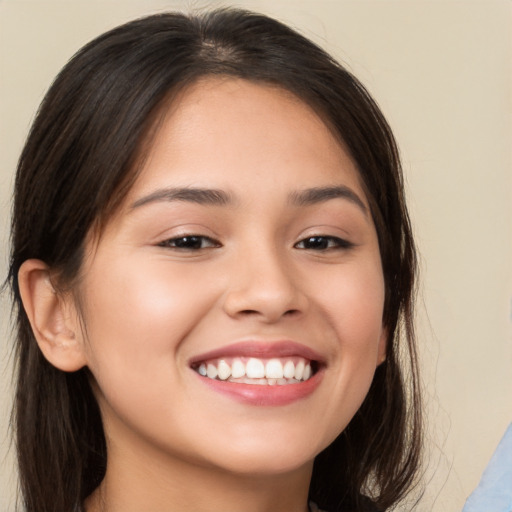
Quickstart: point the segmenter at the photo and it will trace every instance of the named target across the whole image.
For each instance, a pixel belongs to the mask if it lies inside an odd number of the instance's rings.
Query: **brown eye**
[[[163,247],[167,247],[172,248],[186,250],[199,250],[207,248],[218,247],[220,244],[214,240],[208,237],[199,235],[189,235],[168,239],[158,244]]]
[[[347,249],[352,247],[354,245],[346,240],[337,237],[327,236],[312,236],[304,239],[299,242],[295,245],[296,248],[301,249],[320,251],[332,249]]]

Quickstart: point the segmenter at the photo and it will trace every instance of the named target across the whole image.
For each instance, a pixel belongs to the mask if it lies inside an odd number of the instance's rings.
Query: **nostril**
[[[233,289],[228,289],[224,297],[223,308],[228,315],[234,318],[260,318],[264,321],[269,322],[274,322],[285,316],[290,319],[300,316],[304,311],[307,306],[307,301],[305,296],[300,293],[295,289],[281,289],[278,294],[274,289],[257,284]]]
[[[246,309],[248,310],[243,310],[239,312],[242,315],[246,315],[246,316],[258,314],[258,311],[254,310],[252,310]]]
[[[261,314],[260,313],[260,312],[256,310],[247,309],[239,312],[242,315],[247,315],[245,316]],[[292,309],[285,311],[282,316],[291,316],[299,314],[301,312],[297,309]]]

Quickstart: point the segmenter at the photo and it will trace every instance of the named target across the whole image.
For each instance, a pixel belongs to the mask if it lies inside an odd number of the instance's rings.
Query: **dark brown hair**
[[[405,201],[399,157],[391,130],[368,92],[351,74],[317,46],[288,27],[268,17],[244,11],[224,9],[197,16],[168,13],[136,20],[102,35],[81,49],[59,74],[42,103],[21,156],[16,176],[12,226],[12,247],[9,277],[17,316],[16,358],[17,374],[14,420],[23,506],[30,512],[81,511],[83,500],[99,485],[105,473],[107,453],[100,413],[90,387],[88,369],[66,374],[49,365],[39,350],[21,302],[17,278],[20,265],[29,258],[43,259],[58,276],[60,286],[71,286],[79,275],[86,236],[94,226],[107,220],[121,202],[137,175],[137,160],[158,113],[176,91],[207,75],[227,75],[280,86],[290,91],[315,108],[338,135],[356,162],[378,233],[386,290],[383,320],[389,334],[386,362],[378,367],[369,394],[346,430],[316,458],[309,495],[320,507],[333,511],[345,507],[360,510],[366,494],[383,510],[402,499],[414,483],[420,459],[421,423],[417,360],[413,328],[413,303],[416,257]]]

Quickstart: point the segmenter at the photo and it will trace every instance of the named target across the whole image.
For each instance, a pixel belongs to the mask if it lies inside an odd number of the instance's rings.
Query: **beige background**
[[[239,5],[274,15],[300,29],[345,62],[376,97],[393,127],[401,147],[408,186],[409,201],[421,254],[422,284],[419,302],[419,337],[422,353],[427,404],[430,461],[426,469],[427,495],[414,511],[457,512],[475,485],[512,416],[512,150],[512,41],[511,36],[512,4],[509,0],[472,2],[431,1],[263,1],[246,1],[222,3]],[[9,212],[13,172],[26,133],[42,95],[61,66],[85,42],[114,25],[157,10],[222,5],[218,2],[122,1],[46,1],[0,0],[0,271],[3,280],[7,264]],[[1,300],[0,371],[0,511],[12,511],[15,485],[14,462],[8,447],[7,427],[10,403],[10,366],[9,311],[5,293]]]

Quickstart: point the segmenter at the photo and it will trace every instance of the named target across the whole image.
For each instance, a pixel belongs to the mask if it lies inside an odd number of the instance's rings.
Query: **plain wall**
[[[160,10],[236,5],[273,15],[292,25],[333,53],[359,77],[378,101],[395,132],[402,152],[410,208],[421,256],[421,284],[418,305],[418,318],[427,411],[429,463],[426,468],[427,494],[415,511],[448,512],[459,510],[475,485],[512,416],[512,90],[512,4],[509,0],[472,2],[430,1],[320,1],[316,0],[215,2],[125,1],[46,1],[0,0],[0,267],[2,280],[6,275],[11,190],[16,161],[40,100],[56,73],[79,47],[100,33],[129,19]],[[8,298],[3,294],[0,305],[0,511],[12,511],[16,481],[7,430],[11,400],[11,342]]]

